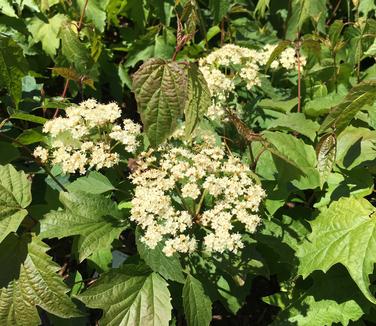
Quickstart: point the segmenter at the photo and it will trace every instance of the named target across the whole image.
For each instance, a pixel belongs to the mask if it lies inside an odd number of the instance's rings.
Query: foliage
[[[320,0],[217,0],[127,0],[20,1],[0,0],[0,261],[4,262],[0,272],[0,325],[235,325],[370,325],[376,322],[375,264],[376,88],[376,6],[373,0],[344,1]]]

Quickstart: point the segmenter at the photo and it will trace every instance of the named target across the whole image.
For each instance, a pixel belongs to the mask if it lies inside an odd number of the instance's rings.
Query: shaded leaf
[[[311,120],[305,118],[305,115],[302,113],[291,113],[282,116],[278,119],[274,120],[269,124],[268,129],[275,129],[284,128],[292,131],[296,131],[303,135],[307,136],[309,138],[313,141],[315,140],[317,130],[319,129],[319,124]]]
[[[4,166],[0,166],[0,243],[10,233],[16,231],[23,220],[27,213],[26,207],[31,203],[31,184],[26,175],[23,171],[18,171],[11,165],[9,164]]]
[[[8,37],[4,37],[0,35],[0,89],[4,88],[8,91],[11,98],[14,103],[17,107],[22,95],[22,78],[27,74],[28,68],[28,64],[24,57],[23,52],[20,46],[14,41]]]
[[[213,16],[213,22],[214,24],[218,24],[227,13],[228,10],[230,6],[231,2],[227,0],[209,0],[209,7]]]
[[[189,326],[205,326],[209,325],[212,319],[212,311],[211,302],[209,298],[205,293],[202,285],[200,281],[195,278],[191,275],[187,276],[183,289],[183,301],[185,316],[187,320]]]
[[[326,118],[323,122],[319,131],[321,133],[325,132],[330,128],[334,128],[334,130],[337,135],[343,131],[347,127],[358,112],[367,104],[372,105],[376,98],[376,80],[370,80],[368,81],[364,81],[357,85],[353,87],[345,98],[343,102],[332,108]]]
[[[153,249],[148,248],[145,244],[140,241],[139,234],[136,239],[138,254],[139,252],[140,256],[153,271],[157,272],[162,275],[165,279],[174,281],[184,283],[184,277],[182,271],[182,267],[179,260],[179,256],[175,255],[171,257],[167,257],[162,251],[163,245],[162,243],[158,243],[158,245]]]
[[[0,324],[5,325],[37,326],[41,324],[36,307],[37,306],[55,315],[65,318],[77,317],[82,315],[71,301],[66,294],[69,290],[61,278],[57,273],[60,268],[46,253],[50,248],[39,239],[35,237],[32,238],[27,234],[20,238],[11,233],[0,246],[0,252],[1,260],[4,261],[4,255],[11,255],[12,264],[12,268],[4,271],[0,271],[0,279],[2,288],[0,290]],[[8,276],[3,274],[8,272]]]
[[[201,72],[195,64],[191,64],[188,69],[188,81],[187,100],[186,105],[184,110],[185,118],[185,133],[188,137],[194,130],[207,111],[207,110],[211,103],[211,97],[209,89],[205,79]]]

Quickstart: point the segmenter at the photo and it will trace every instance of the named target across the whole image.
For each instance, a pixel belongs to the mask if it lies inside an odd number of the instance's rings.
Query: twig
[[[301,113],[301,68],[300,51],[300,39],[299,39],[296,45],[296,53],[297,57],[298,73],[298,105],[297,112]]]
[[[8,136],[3,133],[0,133],[0,136],[8,140],[18,144],[20,146],[26,150],[26,151],[37,165],[41,167],[65,193],[66,192],[68,191],[57,179],[52,173],[49,168],[45,167],[37,158],[35,158],[31,150],[23,144],[17,140],[12,138]]]
[[[87,7],[88,3],[88,0],[86,0],[84,4],[84,6],[81,12],[80,18],[77,28],[78,35],[81,30],[83,25],[83,21]],[[63,91],[60,98],[65,99],[69,86],[70,78],[66,79]],[[59,112],[59,108],[57,108],[54,113],[53,118],[56,118]]]

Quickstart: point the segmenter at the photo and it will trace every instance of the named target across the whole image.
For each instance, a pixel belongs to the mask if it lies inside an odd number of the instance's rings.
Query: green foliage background
[[[0,0],[0,263],[0,325],[94,325],[99,320],[99,325],[226,325],[242,323],[248,325],[373,325],[376,321],[375,277],[376,249],[375,177],[376,173],[376,37],[375,2],[371,0],[213,0],[208,1],[190,0]],[[48,142],[41,127],[57,110],[91,97],[103,102],[117,101],[123,110],[123,115],[142,122],[150,144],[155,146],[164,141],[175,129],[179,119],[185,119],[187,136],[200,123],[231,140],[230,149],[249,163],[267,192],[262,227],[248,242],[243,254],[218,258],[196,256],[192,269],[178,255],[168,259],[158,246],[155,250],[146,249],[138,238],[138,232],[128,219],[132,195],[129,182],[124,181],[130,170],[125,163],[112,170],[90,172],[85,176],[63,176],[58,167],[41,166],[30,155],[37,144]],[[307,56],[307,64],[301,74],[265,71],[262,87],[251,93],[240,94],[236,104],[243,114],[219,125],[202,117],[209,104],[207,87],[193,62],[226,42],[257,49],[268,43],[279,43],[267,65],[288,46],[293,46]],[[159,81],[142,96],[141,91],[152,71]],[[183,34],[192,36],[179,48],[178,16],[182,18]],[[150,106],[150,96],[160,95],[160,106]],[[179,88],[171,89],[169,81],[177,79]],[[162,125],[156,126],[157,117],[162,117]]]

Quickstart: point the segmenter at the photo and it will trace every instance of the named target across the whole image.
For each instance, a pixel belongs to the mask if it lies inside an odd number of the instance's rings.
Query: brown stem
[[[86,0],[84,4],[84,6],[81,12],[80,18],[77,28],[78,35],[81,30],[83,25],[83,21],[89,0]],[[66,79],[63,91],[61,95],[61,96],[63,100],[66,96],[69,86],[70,79]],[[58,116],[59,112],[59,108],[57,108],[54,113],[53,118],[55,118]]]
[[[225,18],[223,18],[221,22],[221,46],[225,45],[224,44],[225,32],[225,26],[224,21],[225,23]]]
[[[26,151],[35,163],[43,169],[64,192],[68,192],[68,191],[57,179],[52,173],[49,168],[45,167],[37,158],[35,158],[31,150],[23,144],[16,139],[14,139],[8,136],[3,133],[0,133],[0,136],[8,140],[17,144],[26,150]]]
[[[300,52],[300,41],[299,39],[296,49],[297,60],[298,70],[298,105],[297,112],[301,112],[301,69]]]
[[[77,29],[78,29],[78,32],[81,30],[82,26],[85,13],[88,3],[88,0],[86,0],[83,8],[81,14],[79,22]]]

